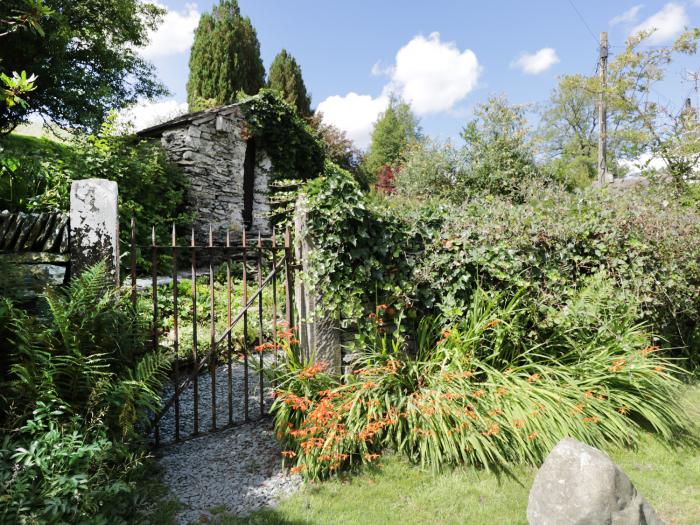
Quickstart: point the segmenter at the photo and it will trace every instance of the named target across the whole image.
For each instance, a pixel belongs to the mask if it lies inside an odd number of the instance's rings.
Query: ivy
[[[363,315],[367,305],[380,301],[410,307],[414,287],[410,279],[416,256],[420,251],[421,241],[397,215],[387,213],[381,203],[368,199],[350,173],[328,162],[323,176],[308,183],[305,188],[308,204],[307,226],[309,234],[318,248],[310,254],[310,263],[313,273],[309,276],[324,298],[324,307],[337,312],[345,319],[357,318]]]
[[[296,113],[295,109],[283,100],[277,92],[264,88],[258,95],[249,99],[242,107],[244,115],[248,123],[250,136],[255,138],[270,157],[273,167],[273,181],[293,179],[310,179],[321,175],[324,168],[325,150],[321,140],[313,129]]]

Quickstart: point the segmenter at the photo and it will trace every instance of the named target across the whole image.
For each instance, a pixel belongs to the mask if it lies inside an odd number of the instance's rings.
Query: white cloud
[[[410,103],[415,112],[420,115],[448,111],[458,102],[465,98],[476,86],[481,70],[475,53],[468,49],[461,52],[453,42],[441,42],[439,33],[433,32],[428,38],[418,35],[396,53],[396,65],[391,69],[391,81],[385,88],[384,93],[394,92]]]
[[[190,50],[194,36],[194,32],[199,22],[200,14],[196,4],[187,4],[181,12],[168,10],[157,30],[149,34],[149,44],[138,52],[143,56],[149,59],[183,53]],[[167,8],[161,4],[156,4],[163,8]]]
[[[519,69],[527,74],[536,75],[545,71],[560,61],[560,60],[554,48],[543,48],[532,54],[526,52],[522,53],[518,58],[511,63],[511,67]]]
[[[341,129],[360,147],[369,146],[373,124],[387,105],[390,93],[394,93],[411,104],[413,111],[419,115],[450,111],[476,87],[481,71],[476,55],[470,50],[460,51],[453,42],[441,42],[439,33],[435,32],[426,37],[420,35],[413,38],[397,52],[394,65],[383,68],[379,61],[372,66],[371,73],[375,76],[387,75],[388,80],[378,97],[351,92],[344,96],[332,95],[319,104],[318,109],[323,115],[324,121]]]
[[[618,161],[618,164],[628,169],[630,175],[635,175],[644,171],[653,170],[659,171],[663,170],[667,167],[667,163],[659,157],[656,157],[649,153],[642,153],[640,156],[634,159],[623,159]]]
[[[689,24],[689,19],[686,13],[684,6],[676,3],[668,3],[659,11],[648,18],[638,25],[633,28],[630,34],[636,34],[641,31],[654,30],[654,33],[648,38],[648,42],[652,44],[659,44],[672,39],[681,33],[685,27]]]
[[[612,26],[619,24],[624,24],[636,22],[638,17],[639,13],[643,6],[643,4],[639,4],[632,7],[620,15],[614,17],[609,21],[609,25]]]
[[[136,131],[150,127],[167,121],[180,115],[187,113],[188,107],[187,102],[177,102],[174,98],[157,102],[142,101],[121,111],[118,118],[119,124],[125,127],[132,126]]]
[[[361,95],[351,92],[344,96],[331,96],[327,98],[318,105],[318,111],[322,113],[325,122],[333,125],[346,132],[349,138],[354,141],[356,145],[363,148],[369,146],[373,124],[377,119],[379,115],[387,106],[388,98],[384,96],[374,98],[368,95]]]

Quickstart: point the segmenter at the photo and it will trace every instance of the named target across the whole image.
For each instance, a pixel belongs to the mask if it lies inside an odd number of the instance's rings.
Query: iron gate
[[[131,220],[130,260],[131,301],[136,308],[138,295],[137,252],[145,256],[150,253],[152,314],[151,325],[151,344],[154,352],[163,346],[171,346],[173,353],[172,382],[166,390],[165,401],[159,412],[153,415],[150,426],[155,447],[252,420],[251,404],[257,404],[257,417],[264,417],[266,400],[263,368],[267,359],[278,360],[278,330],[289,332],[294,325],[293,304],[294,263],[289,228],[285,229],[282,246],[278,244],[274,229],[270,237],[249,239],[244,230],[236,243],[227,230],[224,243],[215,244],[211,226],[206,244],[196,244],[194,227],[189,234],[189,244],[178,244],[177,228],[173,225],[170,245],[158,245],[153,227],[150,245],[138,245],[135,220]],[[159,325],[162,309],[159,305],[159,267],[163,255],[170,256],[169,278],[172,283],[172,328],[168,334],[168,345],[163,345],[161,339],[164,334]],[[182,299],[178,292],[178,283],[183,276],[178,269],[184,260],[189,263],[189,274],[192,284],[188,308],[191,315],[191,335],[187,338],[192,347],[185,359],[181,356],[183,326],[179,314]],[[209,299],[208,348],[201,349],[198,337],[198,280],[207,280]],[[225,323],[217,334],[216,270],[225,267]],[[249,338],[251,323],[255,323],[258,334],[256,346]],[[234,342],[233,329],[242,325],[242,340]],[[268,300],[268,328],[264,322],[264,292]],[[239,280],[240,288],[237,298],[233,284],[234,279]],[[233,264],[238,263],[239,275],[233,276]],[[218,383],[219,373],[225,373],[224,382]],[[274,350],[265,357],[263,350],[270,347]],[[251,376],[251,365],[256,365],[255,376]],[[201,408],[210,413],[210,418],[201,413]],[[249,294],[249,287],[256,289]],[[258,361],[252,362],[257,353]]]

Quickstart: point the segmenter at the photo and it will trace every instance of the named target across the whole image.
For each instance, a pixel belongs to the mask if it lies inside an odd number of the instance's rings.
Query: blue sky
[[[327,120],[346,130],[361,147],[367,144],[372,122],[385,105],[388,92],[395,91],[410,101],[420,118],[425,133],[439,139],[455,138],[476,105],[492,94],[504,93],[516,103],[535,103],[545,101],[560,75],[574,73],[592,74],[597,60],[597,34],[608,30],[612,53],[618,50],[630,32],[645,25],[659,28],[652,44],[667,44],[686,26],[700,26],[700,0],[677,2],[575,0],[509,1],[383,1],[323,2],[308,0],[238,0],[243,14],[250,17],[260,39],[262,59],[267,68],[278,51],[285,47],[299,62],[315,108],[321,108]],[[173,94],[157,104],[147,104],[135,112],[137,124],[185,109],[189,49],[198,17],[219,0],[158,0],[169,11],[163,26],[143,54],[156,65],[159,75]],[[693,86],[681,80],[684,68],[700,70],[699,57],[679,63],[665,83],[661,94],[679,105]]]

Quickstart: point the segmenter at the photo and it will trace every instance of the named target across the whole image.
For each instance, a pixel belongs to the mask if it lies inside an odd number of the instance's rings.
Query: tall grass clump
[[[567,435],[597,447],[612,445],[635,446],[642,429],[650,429],[668,439],[686,433],[686,423],[678,398],[680,367],[662,354],[644,325],[636,323],[635,301],[613,288],[604,275],[596,275],[559,311],[550,315],[551,337],[541,343],[523,326],[524,311],[519,305],[519,295],[490,294],[477,287],[464,314],[455,320],[424,318],[413,336],[401,332],[400,316],[389,320],[391,308],[381,305],[369,321],[372,327],[363,339],[352,372],[342,381],[326,373],[322,363],[292,361],[279,376],[274,408],[276,432],[287,447],[282,454],[294,464],[293,469],[313,479],[325,477],[341,469],[376,461],[385,450],[395,450],[419,464],[437,469],[447,466],[466,464],[499,471],[519,463],[538,464],[558,440]]]

